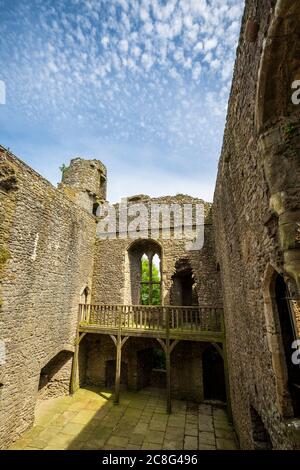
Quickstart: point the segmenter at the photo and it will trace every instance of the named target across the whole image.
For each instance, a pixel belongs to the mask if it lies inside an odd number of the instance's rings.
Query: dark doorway
[[[198,300],[197,295],[195,289],[195,282],[190,264],[188,260],[183,259],[176,262],[176,272],[173,276],[173,282],[171,294],[171,301],[173,305],[182,306],[189,306],[198,305]]]
[[[105,386],[109,388],[111,388],[115,386],[116,366],[116,361],[114,360],[107,360],[105,366]],[[127,386],[127,364],[123,362],[121,364],[121,370],[120,385],[124,388],[128,387]]]
[[[149,386],[156,388],[166,388],[166,360],[164,351],[160,348],[153,347],[138,351],[137,356],[138,372],[137,381],[137,385],[138,389],[140,389]]]
[[[297,339],[295,332],[292,311],[290,306],[289,295],[287,287],[283,277],[281,275],[277,275],[275,282],[275,294],[280,326],[282,342],[284,351],[288,377],[288,386],[295,418],[300,416],[300,366],[292,363],[292,355],[293,351],[292,346],[293,341]]]
[[[224,402],[226,402],[226,395],[225,380],[223,359],[221,356],[213,346],[208,346],[205,350],[202,355],[203,378],[204,396],[204,400],[214,400]]]
[[[271,440],[268,432],[267,431],[261,418],[255,409],[251,405],[250,410],[252,429],[252,436],[254,444],[254,450],[272,450],[272,445]]]
[[[146,348],[148,349],[141,350],[137,352],[137,388],[140,389],[151,385],[151,377],[153,366],[153,348]]]

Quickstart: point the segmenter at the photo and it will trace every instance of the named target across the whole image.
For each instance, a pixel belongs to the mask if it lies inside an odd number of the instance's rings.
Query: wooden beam
[[[156,339],[161,346],[163,350],[165,353],[166,355],[166,346],[165,342],[161,339],[160,338],[156,338]]]
[[[79,337],[78,342],[79,345],[80,343],[84,337],[85,337],[87,333],[83,332],[82,333]]]
[[[121,344],[121,349],[123,347],[129,338],[129,336],[126,336],[122,339]]]
[[[180,340],[214,343],[215,342],[219,343],[223,343],[225,339],[222,333],[218,332],[205,332],[201,331],[195,332],[191,334],[189,330],[178,332],[174,330],[170,330],[170,339],[181,341]],[[148,329],[136,328],[122,328],[122,334],[128,336],[132,337],[151,338],[157,339],[159,337],[163,340],[166,336],[165,330]],[[118,331],[117,327],[86,326],[80,325],[79,330],[83,332],[95,334],[116,335]]]
[[[212,344],[223,359],[224,359],[223,350],[218,344],[213,342]]]
[[[178,344],[180,340],[174,340],[170,346],[170,355],[173,351],[173,350],[177,344]]]

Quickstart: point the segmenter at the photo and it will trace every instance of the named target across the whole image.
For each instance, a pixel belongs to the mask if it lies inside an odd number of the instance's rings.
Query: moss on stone
[[[11,257],[11,255],[8,249],[4,247],[3,247],[1,248],[0,249],[0,269]]]

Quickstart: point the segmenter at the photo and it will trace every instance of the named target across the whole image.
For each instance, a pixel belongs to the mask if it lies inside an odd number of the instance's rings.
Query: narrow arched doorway
[[[172,277],[171,300],[171,304],[179,306],[189,306],[198,305],[198,300],[195,288],[195,282],[192,269],[188,260],[186,259],[181,259],[176,262],[175,266],[176,272]]]
[[[108,388],[112,388],[115,386],[116,374],[116,360],[107,360],[105,363],[105,386]],[[121,369],[120,384],[122,388],[127,388],[128,382],[127,365],[128,364],[122,361],[121,365]]]
[[[203,385],[204,399],[210,401],[219,401],[225,403],[226,401],[226,393],[225,378],[223,358],[221,356],[214,346],[210,345],[204,351],[202,355],[203,379]]]
[[[252,436],[254,448],[256,450],[272,450],[273,446],[268,432],[260,416],[256,410],[251,406],[250,408],[250,412],[252,431]]]
[[[291,307],[290,300],[289,291],[283,277],[279,274],[277,274],[275,280],[274,286],[275,292],[275,298],[277,307],[279,324],[281,336],[281,340],[284,354],[288,378],[287,383],[295,418],[300,416],[300,366],[293,363],[292,358],[293,349],[292,348],[292,343],[297,339],[296,335],[292,309]]]

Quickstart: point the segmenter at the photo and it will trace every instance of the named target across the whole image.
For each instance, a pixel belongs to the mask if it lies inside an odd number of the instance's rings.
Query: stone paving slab
[[[114,405],[112,391],[91,388],[79,390],[72,396],[50,399],[37,404],[34,426],[23,434],[21,438],[12,445],[10,449],[25,450],[41,449],[50,450],[126,450],[213,450],[220,449],[229,450],[236,449],[234,430],[228,420],[225,410],[214,405],[193,403],[179,400],[172,400],[172,415],[167,415],[166,410],[166,404],[161,390],[145,389],[139,392],[122,391],[120,405]]]

